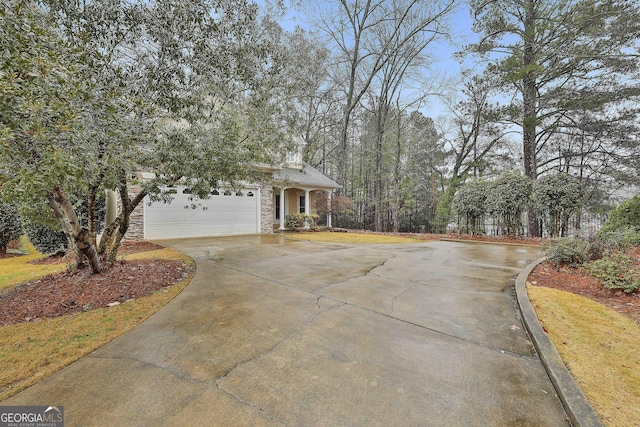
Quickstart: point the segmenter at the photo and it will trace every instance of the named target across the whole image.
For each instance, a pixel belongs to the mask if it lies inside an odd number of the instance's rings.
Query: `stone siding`
[[[263,182],[260,189],[260,216],[261,214],[260,222],[261,226],[260,233],[263,234],[269,234],[273,233],[273,188],[272,184],[267,182]]]
[[[126,234],[123,240],[128,241],[139,241],[144,240],[144,205],[145,201],[143,199],[133,211],[130,216],[130,223]],[[141,186],[129,186],[129,198],[132,199],[141,191]],[[121,208],[119,205],[119,214]]]

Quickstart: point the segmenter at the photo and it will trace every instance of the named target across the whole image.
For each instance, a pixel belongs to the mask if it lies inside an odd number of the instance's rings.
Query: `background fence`
[[[408,214],[400,215],[398,219],[400,232],[438,234],[447,234],[451,232],[457,232],[470,235],[473,227],[462,218],[455,217],[450,219],[443,219],[430,214],[422,214]],[[588,212],[579,212],[566,219],[564,227],[560,227],[557,234],[564,236],[578,236],[587,237],[596,233],[606,223],[607,215]],[[363,220],[357,220],[353,214],[333,214],[333,227],[353,229],[374,230],[373,221]],[[478,233],[488,235],[507,235],[506,229],[499,218],[487,215],[479,220],[475,227]],[[525,212],[520,219],[520,226],[514,231],[517,236],[529,237],[528,228],[528,217]],[[542,237],[551,237],[550,228],[544,220],[540,220],[540,228],[542,232]],[[382,222],[384,231],[393,231],[393,225],[389,218]],[[322,214],[318,224],[326,224],[326,216]]]
[[[576,236],[587,237],[597,233],[607,220],[607,215],[588,212],[580,212],[570,216],[566,221],[559,221],[556,227],[555,234],[552,230],[553,228],[543,219],[539,220],[539,227],[541,231],[542,237],[552,237],[553,233],[557,237]],[[507,234],[504,226],[498,217],[486,217],[481,220],[479,228],[481,234],[492,235],[498,236]],[[528,216],[525,212],[521,217],[519,225],[514,233],[518,236],[529,237],[528,222]],[[459,232],[464,233],[471,233],[471,226],[459,217],[454,224]]]

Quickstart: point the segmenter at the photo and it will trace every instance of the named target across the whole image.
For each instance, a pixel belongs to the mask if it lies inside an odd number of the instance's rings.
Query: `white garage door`
[[[151,240],[156,239],[190,237],[220,236],[224,235],[253,234],[259,232],[259,193],[257,188],[245,188],[238,192],[222,189],[213,191],[210,200],[189,200],[191,195],[184,188],[178,187],[173,200],[170,204],[155,202],[150,205],[146,201],[144,211],[144,227],[145,239]],[[198,205],[194,210],[190,207],[194,204]]]

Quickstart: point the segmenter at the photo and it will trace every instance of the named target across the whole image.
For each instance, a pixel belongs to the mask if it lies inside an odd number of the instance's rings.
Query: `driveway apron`
[[[297,241],[281,235],[176,240],[159,242],[189,254],[198,262],[194,281],[166,307],[139,326],[44,381],[5,401],[1,405],[63,405],[67,426],[192,426],[556,426],[568,425],[562,407],[521,322],[515,302],[513,280],[521,269],[542,254],[536,247],[438,241],[401,245],[354,245]]]

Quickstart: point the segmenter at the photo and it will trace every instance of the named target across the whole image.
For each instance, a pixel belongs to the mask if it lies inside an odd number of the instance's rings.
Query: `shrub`
[[[632,226],[626,225],[614,230],[606,231],[600,231],[598,236],[604,243],[607,248],[611,250],[623,250],[631,246],[640,246],[640,232]]]
[[[48,226],[35,224],[26,224],[25,229],[27,237],[38,251],[44,254],[51,254],[61,250],[67,251],[68,247],[68,241],[66,235],[61,231],[57,231]]]
[[[633,292],[635,290],[640,289],[640,271],[634,266],[632,258],[625,254],[620,252],[615,252],[605,256],[599,260],[593,261],[585,265],[583,269],[587,274],[595,278],[601,282],[605,288],[612,290],[621,290],[627,293]]]
[[[7,245],[12,241],[19,238],[23,234],[22,225],[18,213],[13,205],[0,202],[0,253],[6,253]]]
[[[514,236],[522,229],[522,213],[527,209],[532,188],[532,183],[530,179],[522,175],[518,171],[512,172],[506,171],[502,173],[498,179],[491,183],[488,192],[486,202],[488,212],[496,217],[502,230],[503,234]]]
[[[532,194],[532,200],[534,209],[539,216],[544,222],[551,237],[565,236],[567,232],[570,216],[579,210],[583,203],[584,199],[584,188],[578,179],[565,173],[557,173],[559,174],[545,176],[535,182]]]
[[[466,218],[466,224],[459,224],[459,228],[472,234],[478,234],[483,232],[483,219],[486,212],[486,204],[488,183],[481,180],[474,180],[467,183],[458,190],[453,198],[452,205],[453,210],[460,216]]]
[[[568,265],[576,267],[582,264],[590,259],[589,254],[592,245],[587,240],[580,238],[556,238],[554,239],[550,239],[545,243],[543,248],[546,255],[549,259],[558,269],[560,265]]]
[[[602,233],[606,233],[625,228],[633,228],[636,232],[640,231],[640,196],[635,196],[623,202],[610,212],[607,220],[600,231]]]
[[[605,255],[611,252],[611,249],[608,243],[598,235],[589,235],[589,243],[590,245],[588,255],[590,261],[601,259]]]
[[[319,215],[313,214],[299,213],[301,214],[293,214],[285,216],[285,224],[286,228],[291,229],[301,228],[307,225],[312,229],[315,229],[317,226],[317,220],[319,219]]]

